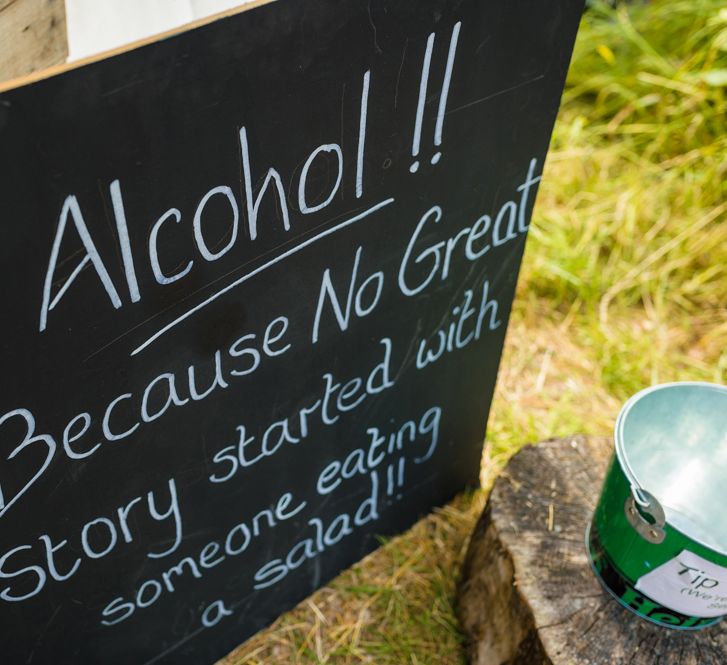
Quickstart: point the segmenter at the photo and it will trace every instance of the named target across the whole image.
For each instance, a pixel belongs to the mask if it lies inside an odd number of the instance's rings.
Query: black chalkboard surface
[[[583,3],[579,0],[540,3],[523,0],[279,0],[119,55],[0,93],[0,293],[3,309],[0,343],[0,636],[2,663],[210,663],[377,546],[377,535],[394,534],[477,479],[484,430],[528,225]]]

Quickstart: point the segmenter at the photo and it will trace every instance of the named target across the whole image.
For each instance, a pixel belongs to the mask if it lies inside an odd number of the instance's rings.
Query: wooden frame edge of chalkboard
[[[15,77],[4,81],[0,79],[0,93],[27,85],[124,53],[183,33],[214,22],[258,7],[276,1],[274,0],[252,0],[252,1],[190,22],[162,32],[74,61],[50,66],[20,77]]]

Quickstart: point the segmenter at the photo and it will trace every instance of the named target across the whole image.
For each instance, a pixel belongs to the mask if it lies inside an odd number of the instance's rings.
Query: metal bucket
[[[713,625],[727,614],[727,387],[706,383],[686,382],[658,385],[635,394],[622,408],[615,427],[615,450],[587,536],[587,545],[593,570],[607,590],[624,606],[645,619],[670,628],[693,630]]]

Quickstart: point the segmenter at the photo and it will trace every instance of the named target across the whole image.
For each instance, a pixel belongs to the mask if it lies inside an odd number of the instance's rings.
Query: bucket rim
[[[715,383],[700,381],[676,381],[662,383],[653,385],[639,391],[630,397],[624,404],[618,414],[614,430],[614,443],[615,453],[621,469],[626,477],[637,500],[639,490],[648,490],[637,478],[629,462],[624,443],[624,425],[627,417],[635,405],[648,395],[666,389],[680,387],[698,387],[710,389],[727,395],[727,386]],[[722,556],[727,556],[727,546],[721,547],[706,543],[698,537],[684,532],[670,523],[667,516],[666,524],[672,529],[681,533],[687,538],[705,548]]]

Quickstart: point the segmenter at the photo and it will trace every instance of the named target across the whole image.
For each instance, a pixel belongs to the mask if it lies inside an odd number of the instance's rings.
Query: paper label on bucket
[[[727,614],[727,568],[715,564],[687,550],[683,550],[678,556],[638,579],[635,588],[663,606],[687,615],[703,618],[717,617]]]

